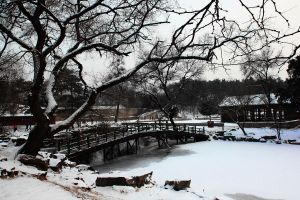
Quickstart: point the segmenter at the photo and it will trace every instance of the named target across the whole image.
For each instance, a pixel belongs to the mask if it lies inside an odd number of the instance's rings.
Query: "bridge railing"
[[[111,132],[103,134],[93,133],[80,135],[73,137],[68,137],[61,139],[57,139],[56,142],[56,146],[58,151],[65,153],[68,155],[74,152],[75,152],[95,146],[101,144],[115,140],[129,135],[129,133],[128,132],[120,131],[113,131],[115,132]]]
[[[154,122],[152,123],[122,123],[123,126],[126,126],[126,129],[130,132],[150,131],[157,131],[170,130],[174,130],[174,129],[171,123],[165,122]],[[197,134],[196,133],[202,134],[205,133],[205,128],[203,125],[205,124],[184,124],[180,123],[182,124],[176,124],[176,127],[178,131],[184,131],[193,133]]]
[[[121,128],[117,129],[113,129],[114,131],[102,133],[98,131],[100,129],[94,128],[89,131],[87,130],[81,131],[71,131],[67,133],[64,137],[55,138],[54,141],[57,151],[70,155],[70,154],[92,147],[121,138],[126,137],[126,136],[143,132],[156,131],[173,130],[172,124],[167,122],[163,123],[162,122],[158,123],[123,123]],[[177,124],[176,127],[178,131],[187,132],[195,134],[205,134],[205,128],[200,126],[197,124]]]

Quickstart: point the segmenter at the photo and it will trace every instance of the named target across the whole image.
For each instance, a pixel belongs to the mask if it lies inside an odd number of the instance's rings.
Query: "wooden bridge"
[[[173,140],[177,144],[191,142],[205,141],[209,138],[205,133],[204,127],[200,127],[199,124],[177,124],[177,131],[174,131],[170,123],[166,122],[164,123],[124,123],[121,128],[117,128],[112,131],[104,131],[98,127],[91,128],[86,130],[79,130],[68,132],[63,136],[56,137],[53,142],[58,152],[64,153],[72,160],[84,159],[88,160],[91,153],[103,150],[103,160],[109,160],[121,155],[128,154],[137,153],[139,146],[139,138],[150,137],[157,139],[158,147],[168,146],[169,140]]]

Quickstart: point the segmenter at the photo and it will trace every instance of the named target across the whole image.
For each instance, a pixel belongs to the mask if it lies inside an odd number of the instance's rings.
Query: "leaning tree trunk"
[[[50,134],[50,129],[49,124],[45,124],[38,124],[30,131],[29,136],[26,143],[25,144],[20,150],[19,153],[24,154],[36,156],[37,155],[39,150],[42,148],[43,144],[43,140],[49,136]]]
[[[245,136],[247,136],[247,134],[245,130],[245,126],[243,121],[242,124],[238,121],[237,124],[242,131]]]
[[[172,116],[169,116],[170,121],[172,125],[174,131],[178,131],[178,129],[174,121]]]

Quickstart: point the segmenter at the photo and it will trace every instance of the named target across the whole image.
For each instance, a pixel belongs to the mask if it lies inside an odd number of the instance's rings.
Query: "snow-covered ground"
[[[196,199],[211,200],[217,199],[222,200],[300,200],[300,195],[297,184],[300,179],[300,145],[265,143],[235,142],[222,141],[209,141],[175,146],[171,149],[155,151],[150,155],[136,155],[121,157],[102,166],[95,166],[101,173],[97,173],[87,170],[82,170],[84,166],[77,168],[65,168],[59,173],[48,170],[47,181],[41,181],[29,175],[43,172],[31,167],[23,165],[19,162],[12,159],[16,148],[6,147],[0,148],[0,159],[6,157],[9,161],[0,161],[0,168],[19,170],[27,174],[21,177],[10,179],[0,179],[0,199],[12,200],[17,199],[120,199],[128,200],[141,199],[149,200],[155,199],[177,199],[192,200]],[[110,187],[95,187],[95,179],[100,176],[135,176],[144,174],[153,171],[154,186],[136,188],[116,186]],[[186,191],[176,191],[164,188],[165,180],[191,180],[191,188]],[[256,139],[266,135],[276,135],[276,130],[268,128],[247,128],[246,132]],[[282,140],[295,140],[300,141],[300,128],[296,129],[282,129]],[[225,124],[225,134],[231,134],[238,137],[242,137],[244,133],[234,124]],[[222,130],[222,127],[206,128],[206,132],[211,133]],[[14,137],[24,135],[17,132]]]
[[[75,199],[75,196],[58,186],[45,181],[40,181],[40,180],[28,177],[20,177],[18,178],[6,180],[0,180],[0,186],[1,190],[0,195],[0,199],[7,200],[15,200],[19,199],[26,200],[55,200],[71,200]]]

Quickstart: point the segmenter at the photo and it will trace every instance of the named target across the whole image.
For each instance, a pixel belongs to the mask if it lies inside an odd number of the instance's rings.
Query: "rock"
[[[51,156],[52,154],[48,152],[40,151],[39,151],[37,156],[35,157],[43,159],[47,159],[51,158]]]
[[[0,158],[0,162],[7,161],[9,159],[5,158]]]
[[[267,140],[274,140],[278,138],[275,136],[263,136],[260,138]]]
[[[104,187],[109,186],[117,185],[122,186],[128,186],[127,181],[125,177],[97,177],[96,182],[96,186]]]
[[[20,146],[24,144],[27,140],[28,139],[23,138],[19,137],[21,138],[17,138],[16,141],[16,146]]]
[[[300,142],[290,142],[290,144],[296,145],[300,145]]]
[[[127,180],[127,183],[131,186],[140,188],[141,187],[145,185],[145,184],[149,184],[151,183],[152,173],[154,172],[152,172],[139,176],[135,176],[130,179]]]
[[[268,141],[262,138],[261,139],[260,137],[259,142],[264,143],[266,143]]]
[[[236,139],[236,137],[234,136],[227,135],[223,137],[226,139],[224,140],[235,141]]]
[[[91,166],[83,164],[80,164],[75,167],[79,170],[77,171],[87,171],[88,170],[95,171],[94,168],[91,167]]]
[[[109,186],[117,185],[122,186],[128,186],[137,187],[139,188],[147,184],[151,183],[152,172],[139,176],[135,176],[131,178],[119,177],[98,177],[96,180],[96,186],[104,187]]]
[[[243,139],[246,139],[243,141],[252,142],[259,142],[259,139],[258,139],[251,137],[247,137]]]
[[[227,131],[216,131],[215,135],[220,136],[224,136],[224,133]]]
[[[181,190],[185,190],[185,189],[190,187],[191,180],[187,180],[175,181],[167,181],[169,180],[165,181],[165,186],[169,185],[169,186],[173,187],[173,189],[177,191]]]
[[[46,172],[44,173],[43,173],[36,175],[37,179],[41,180],[42,181],[48,180],[47,179],[47,172]]]
[[[21,154],[18,160],[25,165],[28,165],[33,166],[41,170],[46,171],[47,171],[49,165],[48,160],[43,160],[39,158],[33,157],[35,156],[27,155],[23,154],[22,156]]]
[[[20,171],[15,171],[14,168],[10,170],[2,169],[1,172],[1,176],[0,176],[2,179],[5,178],[12,178],[16,176],[18,176],[19,172]]]
[[[217,136],[218,140],[221,140],[225,141],[227,139],[223,136],[218,136],[218,138]]]
[[[62,168],[63,162],[63,161],[59,159],[55,159],[51,158],[49,162],[49,168],[56,172],[60,172]]]
[[[214,135],[213,136],[212,138],[215,140],[218,140],[218,136]]]
[[[71,168],[76,167],[77,163],[75,162],[70,161],[68,160],[64,160],[63,165],[63,166],[70,167]]]

